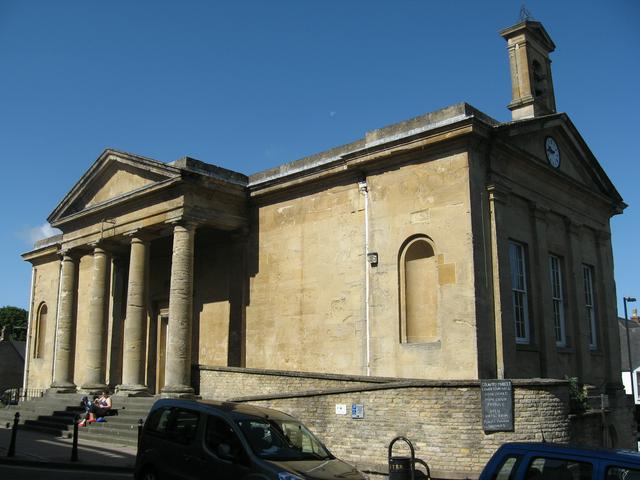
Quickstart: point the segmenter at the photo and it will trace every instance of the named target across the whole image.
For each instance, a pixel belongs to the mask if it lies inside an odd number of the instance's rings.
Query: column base
[[[145,385],[117,385],[115,388],[115,395],[125,397],[147,397],[152,396]]]
[[[83,385],[79,388],[81,393],[92,394],[100,394],[105,391],[109,391],[109,387],[105,384],[100,384],[97,383],[93,384],[89,384]]]
[[[77,393],[77,387],[74,383],[70,382],[54,382],[49,389],[48,392],[55,393]]]
[[[161,398],[198,398],[195,394],[194,390],[192,387],[185,385],[170,385],[165,387],[161,389]]]

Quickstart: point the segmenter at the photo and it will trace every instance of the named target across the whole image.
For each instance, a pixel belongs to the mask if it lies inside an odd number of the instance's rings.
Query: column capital
[[[610,242],[611,238],[611,233],[608,231],[599,230],[595,230],[595,237],[598,244],[602,245],[606,245]]]
[[[486,186],[487,191],[489,195],[489,202],[496,202],[504,204],[508,203],[511,192],[511,189],[507,186],[503,184],[494,183]]]
[[[171,219],[165,221],[165,224],[171,225],[173,227],[181,227],[188,230],[194,230],[202,224],[197,220],[187,217],[183,216]]]
[[[533,201],[529,201],[528,203],[531,214],[534,219],[539,220],[545,222],[547,221],[547,215],[550,211],[549,208],[537,202]]]
[[[97,241],[88,243],[88,247],[89,245],[93,250],[94,254],[99,253],[107,254],[107,250],[105,247],[105,243],[101,240]]]
[[[563,219],[567,231],[570,235],[579,236],[582,226],[583,225],[579,223],[564,215]]]
[[[140,228],[138,228],[128,231],[123,234],[124,237],[130,240],[131,243],[146,243],[150,242],[152,238],[152,234],[148,231]]]
[[[78,258],[79,254],[77,250],[68,248],[61,248],[58,252],[58,254],[61,258],[61,260],[65,261],[76,261]]]

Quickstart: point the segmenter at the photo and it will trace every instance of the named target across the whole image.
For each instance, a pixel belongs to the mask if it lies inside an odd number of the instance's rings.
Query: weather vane
[[[521,22],[533,20],[533,17],[531,13],[526,7],[525,2],[523,2],[521,6],[519,16],[520,16],[520,20]]]

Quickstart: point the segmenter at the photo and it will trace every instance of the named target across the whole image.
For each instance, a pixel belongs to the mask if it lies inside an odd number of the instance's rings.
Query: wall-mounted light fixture
[[[373,267],[376,267],[378,264],[378,253],[376,252],[371,252],[367,254],[367,260],[369,264]]]

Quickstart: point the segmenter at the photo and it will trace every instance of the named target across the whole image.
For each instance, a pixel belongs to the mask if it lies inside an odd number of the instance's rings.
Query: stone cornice
[[[488,128],[473,118],[465,118],[454,125],[450,125],[445,129],[420,133],[413,137],[407,137],[391,143],[380,144],[369,148],[363,148],[357,151],[346,153],[339,158],[333,160],[322,166],[305,170],[297,170],[289,174],[270,179],[260,184],[251,183],[249,187],[250,197],[255,198],[263,195],[279,192],[294,187],[323,180],[353,171],[359,172],[374,168],[379,169],[384,168],[385,162],[390,161],[396,166],[399,157],[420,153],[428,149],[429,154],[435,153],[436,144],[446,145],[472,135],[488,136]]]

